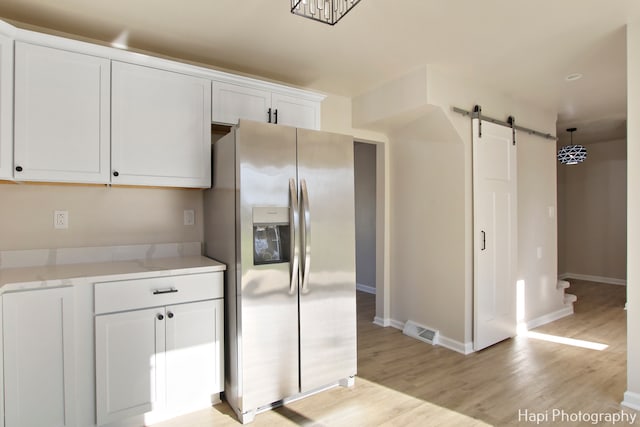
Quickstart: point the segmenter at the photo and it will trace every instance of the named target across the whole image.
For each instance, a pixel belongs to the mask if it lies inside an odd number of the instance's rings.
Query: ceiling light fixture
[[[566,132],[570,132],[571,138],[571,144],[560,148],[557,154],[557,158],[560,163],[570,165],[581,163],[585,160],[587,156],[587,152],[586,148],[582,145],[574,145],[572,137],[577,128],[568,128]]]
[[[328,24],[335,25],[343,17],[355,6],[361,1],[359,0],[291,0],[291,13]]]

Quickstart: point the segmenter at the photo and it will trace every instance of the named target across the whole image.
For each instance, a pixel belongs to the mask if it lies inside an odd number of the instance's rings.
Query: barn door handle
[[[482,245],[481,249],[482,251],[486,250],[486,234],[484,230],[481,230],[482,238]]]

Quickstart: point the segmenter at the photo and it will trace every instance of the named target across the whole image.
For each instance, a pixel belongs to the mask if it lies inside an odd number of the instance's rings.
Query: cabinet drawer
[[[221,272],[214,273],[159,277],[144,279],[95,283],[95,313],[98,314],[174,304],[208,299],[223,298],[223,275]]]

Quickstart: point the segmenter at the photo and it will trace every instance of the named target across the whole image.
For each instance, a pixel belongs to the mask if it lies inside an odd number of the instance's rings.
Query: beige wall
[[[640,260],[640,111],[640,22],[627,27],[627,157],[628,165],[627,188],[627,216],[628,220],[627,243],[627,257],[631,260]],[[629,262],[627,266],[627,294],[628,300],[627,323],[627,361],[628,365],[627,384],[627,390],[625,394],[624,403],[640,411],[640,262]]]
[[[354,106],[359,106],[368,99],[393,100],[387,106],[388,117],[380,117],[380,109],[362,109],[356,116],[373,129],[386,130],[389,136],[390,176],[391,318],[401,323],[409,319],[440,330],[459,349],[468,349],[472,341],[472,314],[473,292],[472,250],[473,234],[471,146],[470,119],[452,112],[453,106],[471,109],[476,102],[482,104],[484,114],[505,119],[513,114],[519,124],[550,133],[555,133],[555,112],[543,110],[500,94],[498,90],[465,80],[433,67],[413,71],[395,82],[378,87],[375,94],[365,94],[354,101]],[[519,279],[526,280],[527,314],[548,314],[557,311],[562,303],[562,295],[557,290],[555,148],[553,143],[523,135],[519,139],[519,204],[528,207],[519,214],[519,253],[523,254],[519,264]],[[421,105],[416,100],[423,99],[423,82],[417,85],[417,98],[410,95],[404,105],[393,92],[398,90],[398,83],[411,85],[421,74],[426,81],[428,104]],[[410,86],[399,89],[404,93],[411,93]],[[542,255],[537,259],[538,247]],[[554,214],[549,218],[549,207]]]
[[[356,140],[365,141],[375,143],[376,149],[376,168],[377,172],[376,179],[376,320],[386,322],[390,317],[390,243],[390,205],[389,201],[390,187],[389,160],[389,149],[388,138],[386,134],[377,130],[354,128],[352,117],[353,112],[352,99],[343,96],[328,94],[326,98],[322,103],[321,116],[321,129],[325,131],[353,135]]]
[[[126,188],[99,186],[0,184],[0,250],[101,246],[153,243],[186,242],[202,241],[202,190]],[[56,231],[53,226],[53,214],[54,210],[67,210],[69,214],[69,229]],[[195,210],[196,224],[192,226],[183,226],[183,212],[186,208]]]
[[[356,217],[355,223],[356,235],[356,283],[375,289],[376,285],[376,146],[372,144],[356,142],[354,146],[355,207]]]
[[[626,139],[587,144],[588,156],[585,162],[575,165],[558,165],[559,216],[563,218],[559,230],[559,246],[562,250],[562,255],[559,259],[559,273],[569,275],[584,275],[610,279],[626,280],[627,184],[627,155]]]
[[[465,175],[464,146],[460,138],[452,130],[442,110],[434,109],[430,114],[404,126],[390,134],[391,214],[391,314],[393,319],[400,322],[411,320],[428,327],[438,329],[443,336],[463,343],[466,314],[464,289],[465,267],[465,213],[464,182]]]
[[[557,290],[557,247],[556,166],[556,148],[555,141],[543,139],[520,132],[517,137],[518,145],[518,262],[518,279],[524,282],[524,298],[525,304],[524,321],[530,322],[563,309],[564,305],[562,292]]]
[[[557,279],[557,223],[556,214],[555,149],[553,142],[520,133],[518,137],[518,279],[525,282],[525,314],[527,322],[540,315],[554,313],[562,306],[562,295],[556,289]],[[472,338],[472,304],[473,300],[472,255],[473,232],[472,225],[472,174],[471,161],[472,157],[470,119],[451,111],[453,106],[471,110],[475,104],[481,104],[483,115],[505,120],[510,115],[514,116],[517,124],[551,134],[555,134],[556,112],[542,109],[523,101],[501,94],[500,89],[487,87],[478,82],[460,79],[448,72],[430,67],[431,80],[428,88],[431,104],[440,105],[463,142],[465,168],[464,189],[465,207],[465,275],[464,279],[466,312],[464,340],[468,343]],[[548,211],[551,206],[554,212],[553,218],[549,218]],[[541,259],[537,258],[538,247],[542,255]]]

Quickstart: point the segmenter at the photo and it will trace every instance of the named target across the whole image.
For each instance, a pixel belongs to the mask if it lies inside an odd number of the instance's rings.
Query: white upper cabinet
[[[211,80],[148,67],[112,61],[112,184],[190,187],[210,187],[211,113]]]
[[[211,123],[236,124],[240,118],[303,128],[320,130],[320,104],[325,96],[313,92],[196,66],[84,42],[19,29],[0,21],[0,180],[206,188],[210,186]]]
[[[14,155],[15,179],[21,181],[37,181],[91,183],[109,183],[109,139],[110,107],[109,96],[110,74],[110,61],[103,58],[16,41],[15,48],[15,136]]]
[[[271,107],[271,93],[268,91],[232,84],[215,81],[212,82],[212,97],[213,101],[212,114],[212,121],[215,122],[229,124],[237,124],[240,118],[245,119],[262,122],[269,122],[268,117],[268,111]]]
[[[320,99],[316,96],[311,99],[302,95],[302,90],[299,97],[295,94],[293,89],[290,94],[277,93],[277,89],[271,90],[265,84],[265,88],[252,87],[249,83],[246,87],[242,82],[232,83],[217,81],[213,81],[212,88],[212,121],[217,123],[232,124],[237,124],[239,119],[247,119],[262,122],[319,130],[320,126]]]
[[[320,106],[318,102],[283,94],[273,92],[271,100],[272,111],[277,115],[277,123],[288,126],[318,130],[320,129]]]
[[[11,179],[13,176],[13,142],[12,138],[13,132],[13,40],[1,34],[0,35],[0,179]]]

